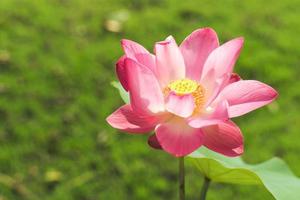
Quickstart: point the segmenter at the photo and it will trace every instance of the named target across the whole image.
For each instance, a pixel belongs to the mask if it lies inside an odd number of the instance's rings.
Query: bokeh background
[[[195,29],[206,26],[212,27],[218,32],[221,43],[238,36],[245,36],[245,45],[235,69],[244,79],[258,79],[276,88],[281,96],[273,104],[234,120],[242,129],[245,139],[245,153],[242,157],[249,163],[257,163],[275,156],[283,158],[290,166],[296,175],[300,176],[300,122],[300,81],[300,21],[300,0],[260,0],[245,1],[235,0],[222,1],[216,0],[52,0],[47,1],[35,0],[0,0],[0,200],[42,199],[81,200],[119,200],[123,199],[136,200],[177,199],[177,159],[161,151],[156,151],[148,147],[146,135],[132,136],[116,131],[107,125],[104,119],[122,103],[117,91],[111,87],[111,81],[116,80],[114,64],[121,54],[120,39],[125,38],[137,41],[152,51],[154,42],[159,41],[172,34],[179,43]],[[272,196],[261,187],[212,184],[207,199],[272,199]],[[187,162],[187,199],[198,199],[203,178],[189,162]]]

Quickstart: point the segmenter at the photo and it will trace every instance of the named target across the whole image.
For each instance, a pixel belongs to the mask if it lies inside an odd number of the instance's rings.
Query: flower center
[[[195,111],[201,109],[205,102],[205,90],[203,86],[199,84],[195,81],[188,79],[179,79],[168,84],[168,85],[164,90],[164,94],[167,95],[172,91],[176,93],[177,95],[182,96],[188,94],[192,94],[196,107]]]
[[[194,81],[189,79],[180,79],[182,80],[178,80],[171,82],[168,86],[169,89],[173,91],[177,93],[175,94],[182,95],[189,94],[193,92],[197,89],[198,85],[197,82]]]

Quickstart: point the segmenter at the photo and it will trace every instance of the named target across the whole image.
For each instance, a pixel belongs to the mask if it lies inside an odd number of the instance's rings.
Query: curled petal
[[[129,58],[126,58],[125,61],[130,96],[130,100],[133,110],[134,110],[143,114],[144,113],[152,114],[164,111],[164,98],[159,84],[155,76],[152,71],[148,68],[144,66]]]
[[[122,55],[124,56],[120,57],[116,64],[116,70],[118,78],[119,79],[121,84],[126,91],[128,91],[128,83],[127,74],[125,66],[125,60],[127,57],[126,55]],[[147,67],[155,74],[155,59],[153,55],[149,54],[136,54],[134,60],[144,66]]]
[[[126,56],[125,55],[121,57],[120,57],[116,64],[116,71],[118,78],[119,79],[121,84],[126,91],[128,91],[128,87],[127,76],[125,66],[125,60]]]
[[[194,151],[198,148],[203,144],[203,137],[201,129],[195,129],[187,125],[187,123],[181,119],[174,117],[174,118],[170,120],[167,122],[160,124],[156,127],[156,136],[162,148],[167,152],[177,157],[185,156],[185,155],[189,154]]]
[[[204,146],[214,151],[230,157],[240,156],[243,152],[243,137],[239,128],[233,122],[229,121],[228,122],[224,122],[219,124],[206,127],[202,128],[204,135]]]
[[[158,78],[160,82],[163,87],[165,86],[172,81],[186,77],[185,76],[185,66],[183,58],[181,53],[174,39],[170,36],[164,41],[156,43],[155,47],[156,59],[156,64],[157,68],[156,70]]]
[[[203,28],[197,30],[193,32],[181,43],[180,48],[182,54],[184,58],[186,69],[186,76],[191,79],[198,81],[200,80],[201,75],[203,66],[208,56],[213,50],[219,46],[218,38],[217,35],[213,29],[209,28]]]
[[[240,80],[242,81],[235,82],[226,86],[220,93],[216,100],[217,101],[226,99],[229,104],[229,117],[236,117],[245,114],[249,112],[265,105],[273,101],[277,97],[278,93],[271,87],[261,82],[253,80]]]
[[[230,77],[228,85],[229,84],[242,80],[241,79],[241,77],[236,73],[232,73]]]
[[[176,95],[173,91],[172,93],[171,91],[166,100],[166,110],[178,116],[185,118],[190,116],[193,112],[195,107],[194,98],[191,94],[183,95]]]
[[[150,136],[149,135],[148,142],[149,146],[150,146],[155,149],[162,149],[162,148],[159,142],[158,141],[158,140],[155,134],[154,134]]]
[[[127,76],[125,68],[125,60],[126,58],[130,58],[148,67],[153,71],[155,70],[155,60],[154,56],[149,53],[144,47],[139,44],[135,42],[130,40],[122,39],[121,42],[122,47],[125,53],[125,55],[121,56],[119,60],[117,61],[116,65],[116,69],[117,75],[120,81],[120,82],[125,90],[128,91],[128,83]]]
[[[145,115],[143,116],[133,111],[130,105],[124,105],[118,109],[113,113],[106,119],[109,124],[113,127],[120,130],[132,133],[146,133],[153,130],[158,123],[161,122],[162,118],[158,116],[150,116]]]

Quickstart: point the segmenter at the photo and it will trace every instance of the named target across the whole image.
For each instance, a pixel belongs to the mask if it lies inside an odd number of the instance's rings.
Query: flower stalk
[[[179,200],[185,200],[185,176],[184,161],[184,157],[180,157],[179,160]]]
[[[210,183],[210,179],[206,177],[204,179],[203,187],[202,185],[200,200],[205,200],[206,198],[207,193]]]

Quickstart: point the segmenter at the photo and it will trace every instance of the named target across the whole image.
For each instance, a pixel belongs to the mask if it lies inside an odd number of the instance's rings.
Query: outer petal
[[[208,148],[214,151],[222,154],[228,156],[232,157],[241,155],[243,152],[243,137],[239,128],[233,122],[229,121],[228,122],[224,122],[216,125],[205,127],[202,129],[204,134],[204,145]]]
[[[222,101],[214,108],[209,107],[206,109],[206,113],[200,114],[199,116],[191,118],[188,123],[189,123],[190,126],[196,128],[200,128],[206,126],[214,125],[222,122],[228,120],[229,117],[228,112],[228,102],[226,101]]]
[[[216,101],[226,99],[229,104],[229,117],[236,117],[245,114],[249,112],[265,105],[273,101],[278,95],[276,91],[271,87],[265,84],[258,81],[252,80],[241,80],[228,85],[220,92],[220,93],[216,100]]]
[[[184,118],[188,117],[193,113],[195,106],[194,99],[192,95],[190,94],[180,96],[175,94],[174,92],[170,92],[166,100],[166,109],[170,112],[176,115]]]
[[[155,58],[153,54],[149,53],[150,52],[141,45],[133,41],[124,39],[122,41],[121,39],[121,44],[125,53],[126,57],[130,58],[147,67],[150,69],[155,73]]]
[[[141,45],[133,41],[125,39],[122,39],[121,42],[121,44],[125,53],[127,57],[134,59],[136,54],[150,54],[148,50],[146,49]]]
[[[162,148],[159,142],[158,141],[158,140],[155,134],[154,134],[150,136],[149,135],[148,142],[149,146],[150,146],[155,149],[162,149]]]
[[[127,74],[129,90],[130,94],[130,99],[133,110],[134,110],[140,113],[156,113],[164,111],[164,98],[159,84],[155,76],[152,71],[148,68],[144,66],[139,64],[135,61],[126,57],[125,62]]]
[[[128,91],[128,86],[127,73],[125,67],[125,59],[127,58],[126,55],[122,55],[124,56],[120,57],[116,64],[116,72],[119,80],[125,90]],[[155,74],[155,68],[156,70],[155,63],[155,59],[153,55],[149,54],[136,54],[134,60],[143,65],[147,67]]]
[[[219,46],[218,38],[217,35],[213,29],[209,28],[202,28],[204,29],[199,29],[193,32],[181,43],[180,48],[182,54],[184,58],[186,69],[186,76],[191,79],[199,81],[201,76],[203,66],[208,56],[213,50]]]
[[[232,73],[229,80],[228,84],[230,84],[241,80],[241,77],[236,73]]]
[[[195,129],[187,125],[186,122],[176,117],[166,123],[160,124],[156,127],[156,135],[159,142],[162,147],[165,151],[178,157],[184,156],[194,151],[198,148],[203,144],[203,137],[201,129]]]
[[[155,48],[156,57],[157,75],[159,79],[162,86],[166,85],[172,81],[186,77],[185,76],[185,66],[184,62],[183,57],[174,39],[170,36],[164,41],[156,43]]]
[[[121,57],[120,57],[116,64],[116,71],[118,78],[120,81],[120,82],[125,90],[128,91],[127,72],[126,74],[125,64],[125,60],[126,56],[125,55]]]
[[[227,73],[231,74],[235,63],[240,53],[241,48],[243,44],[243,38],[237,38],[227,42],[214,50],[211,53],[204,64],[203,71],[201,79],[203,79],[206,75],[211,69],[215,69],[216,74],[216,78],[220,77]]]
[[[162,119],[158,116],[147,116],[145,115],[143,116],[133,111],[130,105],[124,105],[118,109],[113,113],[106,119],[109,124],[113,127],[120,130],[133,133],[145,133],[150,131],[154,129],[154,128]]]

